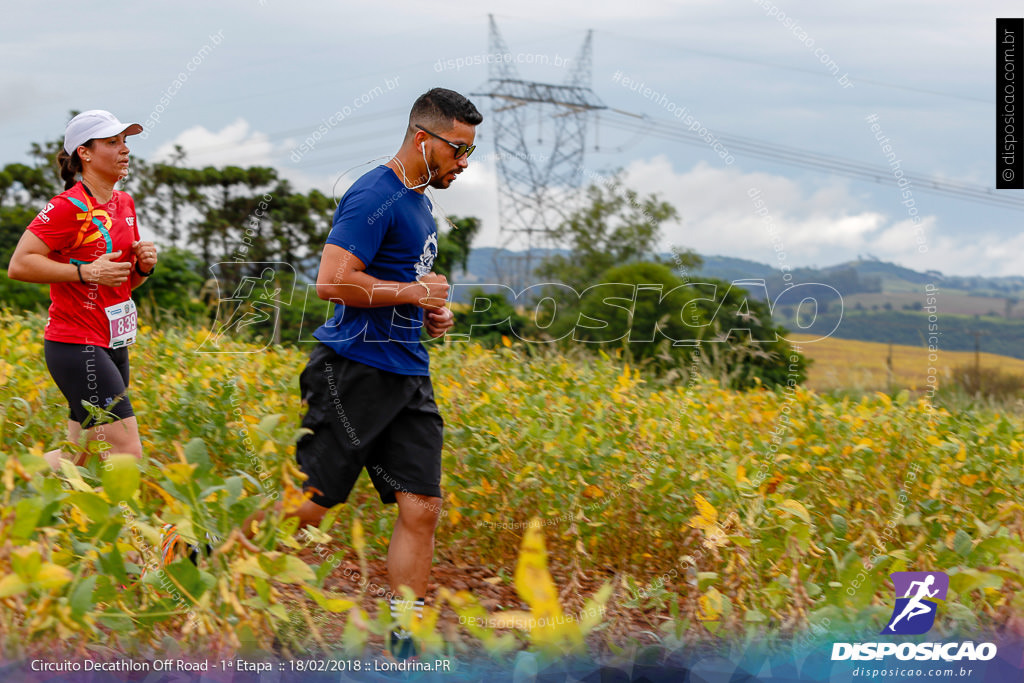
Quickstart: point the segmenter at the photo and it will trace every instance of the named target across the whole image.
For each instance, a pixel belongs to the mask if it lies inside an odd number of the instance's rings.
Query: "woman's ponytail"
[[[60,175],[65,184],[65,191],[71,189],[74,185],[76,181],[76,176],[82,172],[82,162],[76,149],[70,156],[61,146],[56,158],[59,167]],[[89,140],[82,146],[91,147],[93,140]]]

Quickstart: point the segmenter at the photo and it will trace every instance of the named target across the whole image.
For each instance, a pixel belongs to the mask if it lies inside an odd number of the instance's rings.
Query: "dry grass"
[[[936,376],[940,388],[951,384],[954,368],[961,366],[975,366],[974,351],[937,351],[935,362],[929,362],[929,351],[924,347],[891,345],[892,378],[886,364],[891,351],[889,344],[830,338],[811,343],[805,343],[817,337],[810,335],[793,334],[789,337],[800,346],[802,352],[814,361],[809,371],[807,386],[820,391],[839,389],[886,390],[890,387],[922,391],[927,388],[930,371]],[[1024,360],[986,353],[980,353],[981,368],[996,368],[1008,373],[1024,376]]]

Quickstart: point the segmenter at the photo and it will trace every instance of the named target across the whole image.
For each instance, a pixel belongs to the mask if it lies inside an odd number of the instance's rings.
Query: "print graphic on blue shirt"
[[[425,195],[408,189],[389,167],[381,165],[360,177],[344,194],[334,215],[333,224],[327,242],[350,252],[366,265],[365,272],[378,279],[406,283],[430,272],[437,253],[437,231],[430,202]],[[314,337],[346,358],[387,371],[407,375],[429,375],[429,356],[420,339],[424,310],[411,304],[372,308],[357,308],[336,304],[333,318],[314,332]]]

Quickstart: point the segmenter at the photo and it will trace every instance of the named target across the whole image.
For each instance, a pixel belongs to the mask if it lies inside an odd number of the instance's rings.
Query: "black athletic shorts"
[[[126,392],[129,382],[129,357],[127,348],[110,349],[101,346],[58,342],[44,339],[44,350],[47,367],[55,382],[69,403],[69,419],[78,422],[86,429],[112,420],[108,419],[94,422],[88,411],[82,405],[82,400],[101,408],[113,414],[117,420],[133,416],[133,409]]]
[[[301,438],[297,445],[296,456],[300,469],[309,477],[303,486],[313,494],[312,501],[327,508],[346,501],[361,472],[365,467],[383,503],[396,503],[396,491],[440,498],[441,458],[443,438],[443,421],[436,406],[430,377],[402,375],[382,370],[344,358],[325,345],[318,343],[300,377],[301,396],[308,408],[301,425],[314,432]]]

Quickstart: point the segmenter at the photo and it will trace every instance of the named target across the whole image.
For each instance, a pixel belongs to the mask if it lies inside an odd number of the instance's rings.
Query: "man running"
[[[932,608],[922,602],[923,598],[929,598],[933,597],[939,593],[938,587],[933,591],[928,590],[935,580],[934,575],[929,574],[924,581],[915,581],[910,583],[907,590],[907,595],[911,597],[906,604],[904,609],[887,627],[889,631],[895,632],[895,625],[902,619],[906,617],[908,621],[913,618],[931,612]],[[916,594],[910,595],[915,591],[915,586],[918,586]]]
[[[304,486],[311,496],[295,513],[304,524],[317,525],[329,508],[345,502],[364,467],[384,504],[397,503],[399,512],[388,551],[388,569],[392,615],[410,607],[396,596],[400,586],[409,586],[418,597],[413,608],[421,614],[431,565],[435,530],[442,504],[440,484],[443,422],[435,403],[429,371],[429,356],[420,339],[423,326],[431,337],[441,337],[453,324],[453,315],[446,305],[449,289],[446,278],[431,271],[437,252],[437,229],[425,188],[446,189],[467,166],[481,114],[469,100],[454,91],[436,87],[419,97],[413,105],[401,148],[389,162],[365,174],[348,189],[338,206],[322,256],[317,282],[318,297],[337,303],[333,318],[313,334],[319,341],[300,377],[301,398],[309,406],[301,425],[313,431],[297,444],[298,465],[309,476]],[[391,649],[396,656],[405,657],[415,653],[410,637],[402,632],[392,632]]]

